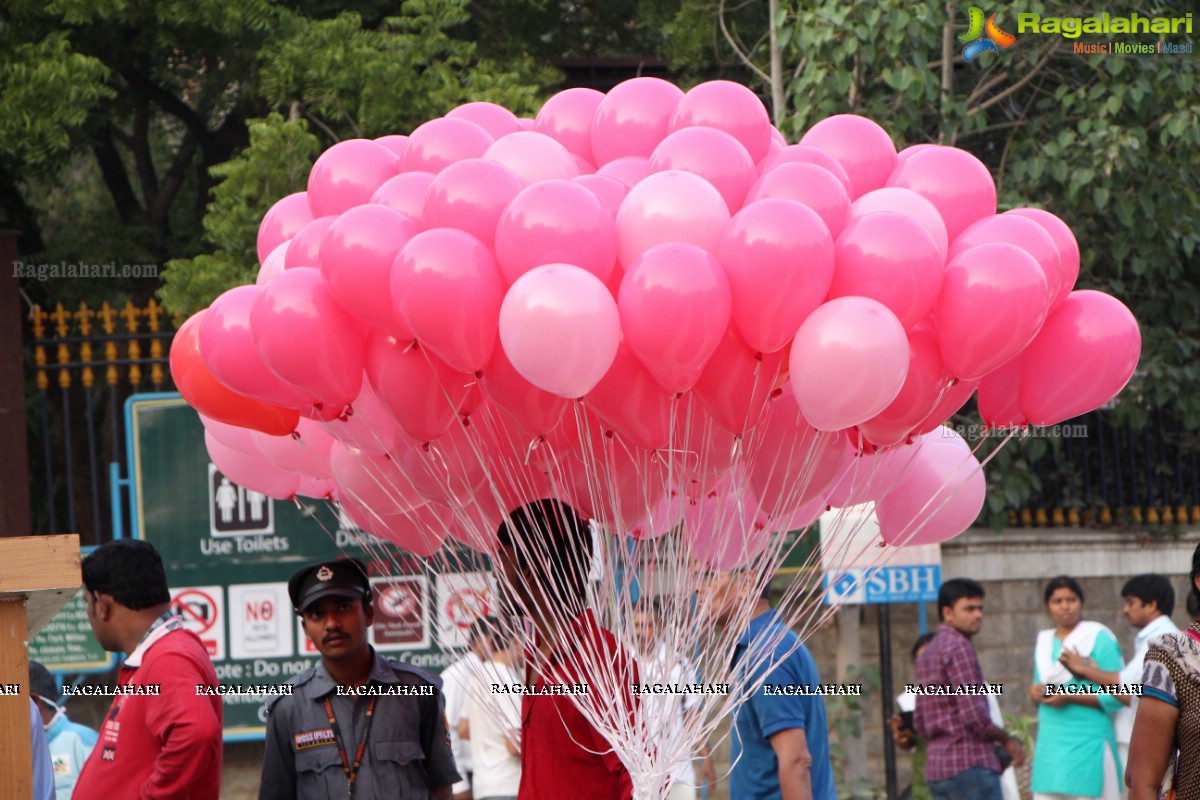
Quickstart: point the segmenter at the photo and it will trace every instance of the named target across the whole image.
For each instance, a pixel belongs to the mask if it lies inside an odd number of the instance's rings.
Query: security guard
[[[292,680],[292,695],[280,695],[270,705],[259,800],[328,800],[332,798],[428,800],[450,800],[452,784],[460,779],[451,752],[439,677],[411,665],[378,656],[367,640],[367,629],[373,622],[372,593],[363,563],[347,558],[305,567],[288,581],[289,596],[305,632],[321,654],[320,662]]]

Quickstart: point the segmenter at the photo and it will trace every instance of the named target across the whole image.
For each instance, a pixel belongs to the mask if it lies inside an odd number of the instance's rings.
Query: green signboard
[[[29,658],[39,662],[52,671],[76,674],[108,671],[113,667],[115,655],[107,652],[100,646],[93,635],[87,616],[83,592],[79,590],[29,644]]]
[[[198,415],[177,395],[142,395],[131,397],[126,406],[130,471],[132,536],[153,542],[164,558],[174,606],[205,644],[222,685],[247,687],[283,683],[311,666],[318,654],[304,634],[290,605],[285,582],[301,566],[347,554],[371,563],[376,612],[371,641],[381,653],[439,672],[457,657],[470,623],[490,608],[493,586],[484,564],[431,573],[426,562],[362,533],[341,517],[333,505],[323,500],[276,501],[233,483],[210,464]],[[225,694],[226,739],[260,738],[264,733],[266,696]]]

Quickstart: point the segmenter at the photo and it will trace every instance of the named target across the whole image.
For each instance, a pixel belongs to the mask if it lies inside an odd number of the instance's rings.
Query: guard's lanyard
[[[331,701],[327,698],[324,703],[330,725],[336,740],[339,754],[348,783],[348,798],[353,798],[355,781],[362,763],[372,721],[375,705],[377,698],[373,695],[365,711],[366,721],[362,736],[356,748],[353,764],[349,763],[343,743],[338,724],[335,717]],[[353,718],[350,723],[353,727]]]

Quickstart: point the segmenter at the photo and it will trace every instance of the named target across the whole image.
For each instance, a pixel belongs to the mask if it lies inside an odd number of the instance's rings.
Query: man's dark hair
[[[1189,575],[1189,593],[1186,601],[1188,614],[1194,618],[1200,617],[1200,591],[1196,587],[1196,579],[1200,574],[1200,546],[1199,544],[1193,553],[1191,571]]]
[[[501,630],[500,621],[496,616],[485,616],[475,620],[470,627],[468,634],[468,645],[472,646],[480,639],[484,637],[490,637],[497,646],[502,646],[504,637]]]
[[[915,661],[920,650],[926,646],[936,637],[936,631],[930,631],[919,637],[914,644],[911,652],[913,660]]]
[[[1056,590],[1064,588],[1068,589],[1078,596],[1081,604],[1084,602],[1084,593],[1082,588],[1078,581],[1071,577],[1066,575],[1060,575],[1050,580],[1047,584],[1044,591],[1044,604],[1048,604],[1052,595]]]
[[[592,558],[592,541],[589,525],[574,508],[557,500],[542,499],[516,509],[497,530],[500,545],[513,548],[517,565],[539,576],[539,590],[558,600],[581,604],[586,600],[587,578]]]
[[[1173,613],[1175,602],[1175,591],[1169,580],[1162,575],[1150,573],[1137,575],[1126,582],[1121,591],[1122,598],[1136,597],[1144,604],[1155,602],[1158,611],[1168,617]]]
[[[119,604],[131,610],[141,610],[169,603],[170,595],[162,559],[152,544],[140,540],[120,539],[102,545],[82,560],[81,569],[83,585],[89,592],[109,594]]]
[[[983,586],[975,580],[967,578],[956,578],[944,582],[940,588],[938,595],[938,605],[939,619],[943,619],[942,610],[946,608],[953,608],[958,601],[964,598],[982,598],[986,595]]]

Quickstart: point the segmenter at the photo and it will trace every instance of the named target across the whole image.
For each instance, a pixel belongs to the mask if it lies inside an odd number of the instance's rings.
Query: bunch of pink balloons
[[[261,267],[256,284],[230,289],[188,323],[171,356],[178,387],[207,420],[210,451],[223,472],[276,497],[302,493],[342,499],[354,517],[422,553],[439,547],[411,521],[441,522],[455,540],[486,548],[493,539],[480,533],[511,505],[542,491],[565,495],[613,530],[653,537],[681,519],[693,521],[690,542],[709,563],[729,565],[729,550],[705,535],[703,520],[736,516],[745,554],[760,545],[757,531],[810,522],[821,506],[876,500],[886,540],[898,543],[941,540],[962,531],[982,506],[982,475],[969,449],[948,446],[942,425],[978,389],[983,420],[992,425],[1048,425],[1105,404],[1130,380],[1141,350],[1138,324],[1120,301],[1096,291],[1076,291],[1080,253],[1069,227],[1050,212],[1026,207],[999,214],[991,173],[971,153],[952,147],[919,144],[899,152],[884,128],[861,116],[841,115],[822,120],[789,146],[754,93],[730,81],[705,82],[686,92],[660,79],[638,77],[606,93],[574,88],[551,97],[531,121],[490,103],[469,103],[404,135],[339,142],[316,160],[305,191],[280,199],[262,220],[257,243]],[[695,485],[720,484],[696,499]]]

